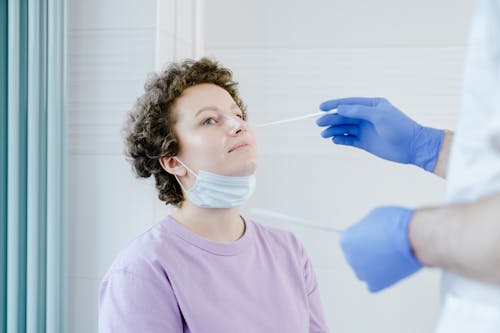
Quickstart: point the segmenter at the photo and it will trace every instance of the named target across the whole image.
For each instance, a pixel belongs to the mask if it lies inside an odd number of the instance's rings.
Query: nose
[[[247,126],[246,122],[242,119],[236,116],[232,116],[227,118],[227,125],[229,129],[230,134],[235,136],[245,132],[247,131]]]

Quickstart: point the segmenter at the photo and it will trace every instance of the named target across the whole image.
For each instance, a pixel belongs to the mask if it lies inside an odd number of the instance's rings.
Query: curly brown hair
[[[124,130],[127,156],[132,165],[134,171],[138,177],[147,178],[154,174],[160,201],[180,207],[184,199],[182,190],[175,177],[162,168],[159,159],[163,157],[176,156],[179,150],[179,142],[175,132],[176,117],[173,111],[173,106],[177,98],[182,94],[184,90],[192,86],[204,83],[210,83],[221,87],[229,93],[243,112],[243,118],[247,119],[246,108],[238,94],[237,87],[238,83],[233,80],[231,70],[220,65],[217,61],[205,57],[197,61],[189,59],[178,63],[171,63],[164,71],[150,75],[144,87],[145,91],[137,100],[136,104],[129,114]]]

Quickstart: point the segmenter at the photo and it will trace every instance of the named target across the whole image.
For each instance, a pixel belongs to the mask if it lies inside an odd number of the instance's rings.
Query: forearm
[[[434,169],[433,173],[442,178],[446,178],[446,174],[448,165],[449,158],[454,137],[454,132],[446,130],[440,150],[438,160]]]
[[[409,229],[409,238],[416,257],[425,265],[438,267],[459,273],[459,274],[487,282],[500,284],[500,193],[480,200],[473,203],[424,209],[417,210],[413,216]]]

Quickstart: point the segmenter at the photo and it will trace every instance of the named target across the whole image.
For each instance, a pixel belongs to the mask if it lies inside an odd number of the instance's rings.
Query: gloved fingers
[[[341,125],[358,124],[361,122],[359,119],[355,119],[342,116],[338,114],[326,114],[316,120],[316,124],[319,126],[328,126]]]
[[[372,123],[376,122],[378,115],[376,107],[371,106],[357,105],[342,105],[337,109],[338,115],[348,118],[352,118],[360,120],[364,120],[368,121]]]
[[[321,136],[324,138],[328,138],[334,136],[345,136],[349,135],[354,136],[358,136],[359,134],[359,126],[357,125],[339,125],[335,126],[331,126],[321,132]]]
[[[337,108],[341,105],[356,105],[373,106],[377,105],[377,104],[380,99],[381,98],[354,97],[347,98],[333,99],[324,102],[320,104],[320,109],[323,111],[328,111]]]
[[[367,283],[368,290],[372,293],[374,293],[386,288],[388,286],[376,285],[371,283]]]
[[[359,140],[357,137],[348,135],[346,136],[335,136],[332,138],[332,142],[336,144],[341,145],[350,146],[359,147]]]

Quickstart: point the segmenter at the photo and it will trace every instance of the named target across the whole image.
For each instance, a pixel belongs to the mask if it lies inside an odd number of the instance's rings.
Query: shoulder
[[[104,277],[103,282],[117,275],[126,275],[138,279],[153,281],[165,280],[166,273],[162,263],[162,257],[168,256],[169,251],[168,247],[169,241],[168,242],[169,235],[162,229],[160,224],[156,224],[140,235],[135,238],[123,249],[118,253]]]
[[[302,244],[298,238],[291,232],[273,227],[265,226],[256,222],[251,220],[250,223],[253,223],[257,237],[259,241],[267,243],[272,246],[280,248],[285,249],[294,253],[301,255],[303,254],[303,248]]]

